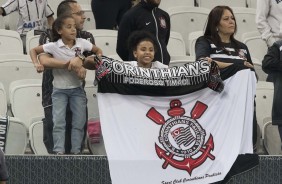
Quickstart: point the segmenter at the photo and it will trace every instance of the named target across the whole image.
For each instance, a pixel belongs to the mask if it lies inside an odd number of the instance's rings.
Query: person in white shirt
[[[70,104],[70,108],[73,114],[72,117],[71,146],[71,153],[75,154],[79,154],[84,134],[84,127],[86,119],[86,103],[87,105],[86,95],[82,87],[81,75],[67,69],[70,62],[73,58],[78,57],[84,62],[85,58],[82,54],[85,51],[93,51],[97,56],[102,56],[102,50],[87,40],[76,37],[77,32],[75,20],[71,15],[66,15],[57,18],[54,23],[52,28],[53,40],[54,41],[34,48],[30,50],[30,56],[33,62],[34,63],[38,62],[37,59],[38,54],[45,52],[54,55],[52,56],[56,59],[46,63],[45,62],[41,63],[44,67],[53,67],[53,74],[54,78],[53,83],[53,90],[52,97],[53,107],[52,111],[54,124],[53,131],[53,136],[54,146],[53,151],[58,154],[65,154],[65,129],[66,123],[65,119],[66,115],[66,108],[68,103]],[[85,79],[84,75],[82,79]]]
[[[150,32],[144,31],[135,31],[130,35],[128,43],[128,47],[133,53],[134,58],[135,56],[136,61],[125,62],[134,66],[137,66],[145,68],[168,68],[168,66],[158,61],[153,61],[155,56],[156,51],[157,52],[156,48],[156,43],[155,38]]]
[[[280,0],[257,0],[256,18],[256,22],[258,30],[260,33],[263,40],[267,43],[268,47],[272,46],[274,42],[282,38],[282,1]]]

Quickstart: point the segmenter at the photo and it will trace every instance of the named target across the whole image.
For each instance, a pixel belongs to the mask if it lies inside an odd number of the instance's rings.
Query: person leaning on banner
[[[267,53],[264,57],[264,58],[262,62],[262,70],[268,74],[271,74],[274,86],[274,93],[272,111],[272,124],[274,125],[278,125],[278,130],[280,135],[281,141],[282,139],[282,54],[281,48],[282,46],[282,40],[281,40],[274,42],[274,43],[271,47],[270,46]]]
[[[246,45],[239,41],[234,38],[237,28],[236,20],[233,12],[231,8],[227,6],[217,6],[213,8],[209,14],[207,24],[204,32],[204,36],[199,37],[196,42],[195,48],[197,60],[204,57],[210,57],[213,61],[221,62],[220,68],[221,75],[225,75],[223,74],[231,71],[227,69],[232,65],[239,65],[251,68],[253,68],[253,65],[249,51]],[[256,116],[254,112],[253,131],[253,144],[255,150],[256,138],[256,129],[257,125]]]
[[[52,69],[45,69],[40,63],[33,63],[38,73],[43,71],[42,91],[43,95],[42,96],[42,104],[44,108],[44,114],[45,116],[43,120],[43,140],[48,152],[53,154],[53,139],[52,132],[53,128],[52,111],[52,101],[51,96],[53,88],[53,83],[52,85],[53,78]],[[57,16],[66,15],[71,15],[75,20],[77,31],[77,38],[83,38],[89,40],[93,44],[95,43],[93,35],[90,32],[82,31],[84,23],[86,17],[80,6],[77,1],[71,0],[64,0],[58,5],[57,12]],[[86,57],[93,54],[90,52],[84,52],[83,55],[73,58],[70,62],[69,69],[74,70],[82,77],[82,76],[86,75],[86,69],[82,65],[83,61],[93,60],[93,57]],[[69,107],[67,108],[66,117],[66,132],[65,153],[70,153],[71,147],[71,136],[70,138],[71,132],[71,120],[72,114]],[[47,30],[46,32],[42,33],[40,37],[39,44],[42,45],[51,41],[52,39],[51,30]],[[47,54],[42,54],[39,56],[39,60],[45,60],[45,62],[52,62],[56,59]],[[84,143],[84,139],[81,144],[82,144],[82,150]],[[73,63],[79,63],[74,65]]]
[[[0,150],[0,184],[6,184],[6,180],[7,182],[9,177],[8,174],[7,168],[6,166],[4,153],[3,152],[1,148]]]
[[[130,36],[132,32],[139,30],[145,30],[151,32],[155,36],[157,41],[158,51],[155,56],[155,60],[156,60],[168,66],[170,61],[170,56],[167,49],[167,45],[169,40],[170,34],[170,18],[167,12],[163,10],[158,8],[159,4],[160,4],[161,0],[141,0],[141,2],[127,11],[123,16],[118,30],[117,49],[116,48],[117,53],[123,61],[130,61],[134,60],[134,56],[132,54],[126,46],[128,41],[128,37]]]

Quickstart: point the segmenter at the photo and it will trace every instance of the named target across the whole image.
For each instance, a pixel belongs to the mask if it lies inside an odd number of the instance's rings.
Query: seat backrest
[[[4,17],[5,27],[10,30],[16,31],[18,27],[19,15],[18,11],[14,11],[16,12],[11,13],[8,15]]]
[[[29,56],[29,53],[30,49],[31,49],[39,45],[39,41],[40,35],[34,35],[34,30],[30,30],[32,31],[27,32],[26,37],[26,52]]]
[[[97,29],[86,30],[89,32],[91,32],[95,39],[95,43],[98,47],[102,49],[104,55],[114,55],[118,54],[116,53],[117,35],[117,31],[115,30]]]
[[[246,0],[196,0],[197,4],[199,7],[203,7],[211,9],[215,7],[215,6],[222,5],[226,5],[232,7],[246,7]]]
[[[267,52],[268,48],[267,45],[264,40],[261,39],[261,36],[259,32],[257,31],[253,31],[251,32],[247,32],[242,35],[242,42],[246,44],[252,57],[257,58],[261,64],[264,57]]]
[[[194,0],[162,0],[159,6],[159,8],[165,11],[167,11],[168,8],[176,6],[194,6]]]
[[[0,16],[0,29],[5,29],[5,24],[3,16]]]
[[[79,0],[79,2],[81,5],[82,10],[85,12],[86,19],[85,20],[84,24],[83,29],[86,30],[96,29],[96,24],[93,12],[92,13],[91,5],[89,4],[82,4]]]
[[[183,66],[183,65],[188,63],[195,62],[195,56],[175,56],[177,57],[172,57],[170,62],[169,67],[178,66]]]
[[[196,31],[199,31],[203,30],[210,10],[205,8],[199,7],[180,6],[178,7],[172,7],[167,10],[168,15],[169,14],[171,21],[171,31],[179,32],[182,36],[184,40],[186,48],[186,54],[190,55],[189,54],[189,43],[187,38],[188,38],[189,33]]]
[[[29,136],[30,144],[31,148],[35,155],[47,155],[49,154],[44,144],[43,139],[43,127],[42,116],[41,118],[33,119],[31,124],[29,128]]]
[[[27,131],[25,126],[24,123],[17,118],[13,117],[9,117],[9,125],[8,129],[6,145],[5,154],[24,154],[27,144]]]
[[[44,114],[43,108],[41,103],[42,101],[42,90],[41,86],[42,80],[40,79],[25,79],[21,80],[17,80],[11,83],[9,88],[11,108],[13,115],[18,118],[25,124],[27,129],[29,128],[31,118],[36,117],[43,116]]]
[[[21,39],[19,33],[13,30],[10,30],[0,29],[0,54],[23,54],[23,44]]]
[[[7,105],[6,92],[2,83],[1,81],[0,84],[0,118],[2,114],[2,116],[6,115],[7,111]]]
[[[252,56],[252,62],[253,62],[256,73],[258,76],[258,80],[261,81],[266,81],[266,79],[268,75],[262,70],[262,66],[261,61],[260,62],[257,58],[253,58]]]
[[[94,86],[93,84],[93,80],[91,81],[86,81],[85,90],[88,102],[87,101],[88,113],[88,117],[99,118],[99,112],[97,98],[97,86]]]
[[[246,0],[247,4],[248,9],[249,8],[252,8],[256,9],[257,7],[257,0]]]
[[[9,86],[12,81],[23,79],[41,79],[42,77],[42,73],[37,73],[32,63],[29,55],[17,54],[8,54],[6,55],[1,55],[0,58],[0,78],[7,93],[6,93],[8,101],[9,101],[9,95],[8,90],[9,92]]]
[[[188,37],[189,47],[190,52],[189,50],[190,57],[191,56],[195,56],[195,47],[196,41],[199,37],[203,35],[205,33],[202,31],[197,31],[189,33]]]
[[[167,48],[170,55],[173,56],[173,55],[178,56],[178,55],[180,56],[184,55],[185,57],[186,53],[186,49],[184,40],[181,34],[177,32],[173,31],[171,31],[170,34],[169,42],[168,43]]]
[[[273,84],[272,82],[258,81],[256,91],[256,95],[255,99],[256,103],[256,112],[257,122],[259,126],[262,131],[262,137],[264,137],[263,126],[264,128],[263,122],[265,118],[270,117],[271,117],[272,108],[273,100],[273,95],[274,91]]]
[[[235,34],[235,38],[241,41],[242,35],[244,33],[253,31],[257,31],[257,26],[255,21],[256,13],[256,9],[243,7],[236,7],[232,8],[234,15],[236,19],[237,27],[237,33]]]

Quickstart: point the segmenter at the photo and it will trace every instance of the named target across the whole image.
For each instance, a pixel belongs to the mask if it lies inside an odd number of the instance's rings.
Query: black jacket
[[[282,125],[282,49],[282,40],[279,40],[274,43],[270,48],[269,46],[268,52],[264,57],[263,61],[262,62],[262,68],[267,74],[271,74],[274,86],[274,94],[272,110],[272,124],[277,125]]]
[[[150,32],[156,36],[158,42],[157,45],[158,46],[157,51],[155,55],[155,60],[159,61],[164,64],[168,65],[170,61],[170,56],[167,50],[167,45],[169,40],[170,34],[170,19],[168,13],[156,7],[152,7],[151,5],[147,3],[143,0],[138,4],[129,10],[124,14],[119,27],[118,33],[117,48],[117,52],[120,57],[125,61],[130,61],[135,60],[132,53],[128,48],[128,38],[130,34],[134,31],[139,30],[146,30]]]

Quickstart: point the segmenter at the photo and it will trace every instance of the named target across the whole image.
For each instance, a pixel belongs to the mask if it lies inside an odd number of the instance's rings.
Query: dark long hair
[[[53,42],[58,41],[61,37],[61,36],[58,32],[61,28],[62,30],[62,27],[64,23],[64,21],[68,18],[72,18],[72,19],[74,18],[70,15],[61,15],[63,16],[59,16],[53,23],[52,28],[52,40]]]
[[[221,46],[221,39],[219,35],[218,34],[217,26],[220,24],[221,18],[224,12],[224,10],[229,10],[233,16],[234,17],[235,25],[235,31],[230,37],[231,42],[238,44],[238,42],[234,37],[234,33],[238,32],[237,31],[237,26],[235,17],[233,11],[230,7],[226,6],[216,6],[216,7],[212,9],[208,16],[208,18],[205,31],[204,34],[205,37],[212,40],[217,46]]]

